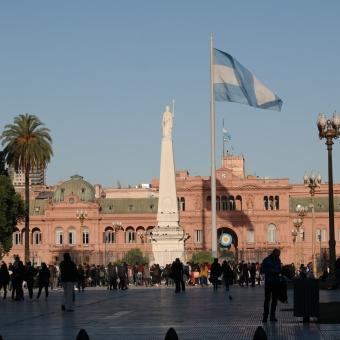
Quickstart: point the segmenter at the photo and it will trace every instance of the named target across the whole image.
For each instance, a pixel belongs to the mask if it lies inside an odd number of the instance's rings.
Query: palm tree
[[[44,126],[37,116],[28,114],[22,114],[14,118],[14,124],[10,124],[6,125],[3,132],[0,136],[4,150],[3,150],[7,164],[14,167],[15,171],[21,170],[24,171],[25,177],[25,261],[28,262],[30,257],[29,250],[29,175],[31,170],[38,169],[45,169],[53,154],[52,147],[52,139],[49,133],[51,131]]]

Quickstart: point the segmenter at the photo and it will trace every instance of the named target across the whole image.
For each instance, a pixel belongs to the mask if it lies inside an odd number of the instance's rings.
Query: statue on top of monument
[[[173,118],[173,116],[170,110],[169,106],[166,106],[166,109],[163,115],[162,127],[163,129],[163,138],[167,138],[171,139],[172,137]]]

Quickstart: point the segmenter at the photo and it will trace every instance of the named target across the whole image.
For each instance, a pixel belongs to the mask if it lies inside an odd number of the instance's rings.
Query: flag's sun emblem
[[[233,239],[232,241],[232,236],[228,233],[222,233],[220,238],[220,242],[221,246],[225,247],[229,247],[232,243]]]

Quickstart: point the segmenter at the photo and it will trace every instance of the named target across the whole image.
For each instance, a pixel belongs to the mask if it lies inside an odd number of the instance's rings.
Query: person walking
[[[127,279],[127,268],[122,264],[121,263],[118,267],[118,272],[119,284],[118,286],[120,290],[124,290],[128,289],[127,284],[128,284]]]
[[[200,267],[200,283],[203,288],[204,284],[206,286],[208,286],[208,267],[207,263],[202,263]]]
[[[43,288],[45,289],[45,299],[47,300],[49,294],[48,290],[50,279],[50,271],[46,264],[47,263],[43,263],[42,262],[41,267],[38,273],[38,283],[39,291],[38,289],[37,299],[39,299]]]
[[[144,265],[144,283],[146,287],[150,285],[150,286],[152,285],[151,278],[150,269],[148,264],[146,262]]]
[[[276,248],[272,252],[269,256],[264,259],[261,266],[261,273],[263,273],[265,277],[265,298],[264,305],[263,322],[267,322],[267,320],[269,313],[269,304],[271,299],[270,317],[270,321],[276,322],[277,320],[275,315],[280,286],[280,275],[282,270],[282,266],[280,258],[280,250]]]
[[[117,269],[115,263],[113,266],[111,262],[110,261],[107,267],[108,279],[108,289],[111,290],[116,290],[117,288]]]
[[[15,301],[22,301],[24,300],[23,283],[23,282],[25,278],[25,267],[22,261],[21,262],[20,259],[15,268],[14,266],[13,273],[15,280],[15,292],[16,298],[15,296]]]
[[[3,299],[6,299],[7,295],[7,288],[9,283],[10,277],[9,271],[5,262],[3,260],[0,269],[0,290],[2,289],[4,290]]]
[[[85,286],[85,272],[82,265],[80,264],[79,263],[77,270],[77,286],[78,292],[84,292]]]
[[[226,291],[229,292],[229,300],[232,300],[232,297],[230,293],[230,285],[233,284],[234,276],[233,270],[232,269],[229,264],[225,259],[222,264],[221,271],[222,269],[223,280],[225,284],[226,288]]]
[[[251,287],[255,287],[256,277],[256,265],[253,261],[253,263],[251,263],[249,270],[250,277]]]
[[[172,276],[174,280],[175,284],[175,293],[179,293],[181,291],[181,287],[183,292],[185,291],[185,285],[183,277],[183,265],[180,260],[179,258],[176,258],[171,267]]]
[[[55,288],[57,288],[57,271],[55,266],[53,265],[49,265],[50,275],[50,289],[53,290]]]
[[[70,311],[74,311],[74,286],[77,281],[77,268],[74,262],[72,261],[69,253],[64,253],[64,260],[60,263],[61,281],[64,291],[63,299],[62,310]]]
[[[211,280],[212,284],[213,282],[213,287],[214,291],[217,291],[218,287],[218,279],[221,275],[222,274],[222,270],[221,266],[218,261],[218,258],[215,258],[213,263],[211,266],[210,274]]]
[[[33,294],[34,278],[36,274],[36,270],[32,265],[30,261],[29,260],[26,264],[25,269],[25,280],[26,282],[29,295],[30,300],[31,299],[33,298]]]

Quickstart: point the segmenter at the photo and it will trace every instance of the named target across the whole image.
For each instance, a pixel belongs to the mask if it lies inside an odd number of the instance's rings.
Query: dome
[[[82,176],[76,175],[70,177],[71,179],[62,183],[53,194],[53,202],[63,202],[65,197],[69,195],[73,194],[78,196],[80,201],[89,202],[93,202],[95,199],[95,190],[93,186],[88,182],[84,180]]]

